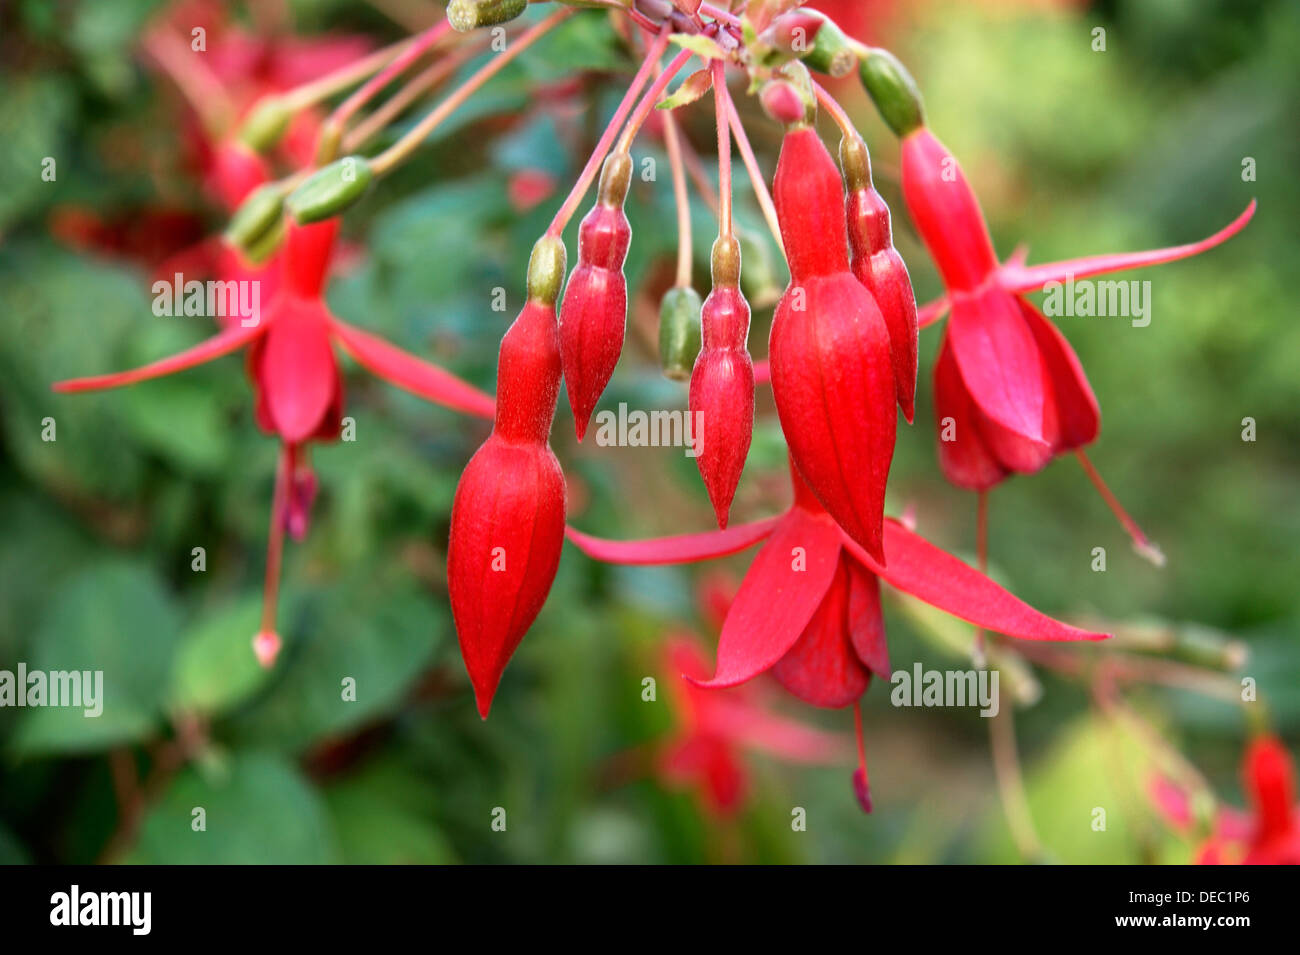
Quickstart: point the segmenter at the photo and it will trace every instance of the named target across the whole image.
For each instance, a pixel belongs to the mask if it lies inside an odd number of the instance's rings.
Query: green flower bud
[[[284,189],[280,183],[274,182],[260,186],[248,195],[233,215],[225,232],[226,239],[235,246],[246,251],[280,223],[282,218],[284,199]]]
[[[285,202],[289,212],[299,224],[313,223],[336,216],[356,202],[367,190],[373,178],[371,166],[364,157],[355,155],[340,159],[318,170],[292,192]]]
[[[822,17],[824,21],[816,33],[810,50],[803,54],[802,60],[812,69],[836,78],[848,75],[853,69],[857,61],[857,56],[851,46],[848,38],[837,24],[815,11],[805,11]]]
[[[277,144],[286,132],[293,116],[293,111],[279,96],[266,96],[256,103],[241,126],[238,139],[256,152],[264,152]]]
[[[885,122],[901,138],[924,124],[923,102],[920,92],[912,76],[892,54],[883,49],[873,48],[860,60],[860,76],[864,85]]]
[[[481,27],[500,24],[518,18],[527,8],[529,0],[452,0],[447,9],[447,17],[452,27],[459,32],[468,32]]]
[[[661,302],[659,321],[659,356],[663,373],[667,378],[678,381],[689,380],[697,356],[701,347],[701,312],[703,305],[700,295],[691,287],[672,287],[665,293]]]
[[[272,227],[247,245],[241,248],[245,256],[253,265],[261,265],[271,258],[279,248],[285,237],[286,231],[284,218],[276,218]]]

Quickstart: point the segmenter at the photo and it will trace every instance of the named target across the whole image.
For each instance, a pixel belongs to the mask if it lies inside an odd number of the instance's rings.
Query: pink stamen
[[[1102,497],[1131,538],[1135,549],[1139,555],[1158,567],[1164,567],[1166,560],[1159,547],[1149,539],[1122,506],[1106,484],[1083,450],[1076,449],[1076,454],[1084,470]]]
[[[854,703],[854,715],[858,757],[858,767],[853,771],[852,782],[855,796],[864,813],[871,813],[873,808],[868,779],[860,701]]]

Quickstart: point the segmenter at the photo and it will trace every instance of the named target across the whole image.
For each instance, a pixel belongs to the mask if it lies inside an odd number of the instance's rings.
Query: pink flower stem
[[[670,29],[666,25],[651,44],[644,59],[580,175],[547,230],[547,235],[559,237],[573,216],[580,202],[596,176],[621,127],[653,71],[657,68],[660,57],[667,46]]]
[[[717,134],[719,181],[719,231],[721,237],[728,238],[733,237],[731,143],[728,119],[728,108],[730,101],[726,85],[725,64],[720,60],[715,60],[711,65],[713,80]]]
[[[370,166],[376,176],[383,176],[405,160],[420,146],[430,133],[493,77],[556,26],[577,12],[576,8],[561,8],[518,37],[509,47],[478,70],[391,146],[371,160]]]
[[[353,116],[393,80],[451,32],[450,22],[444,19],[416,36],[389,64],[369,79],[342,102],[330,115],[322,126],[318,141],[323,145],[332,140],[336,144],[343,131]]]
[[[826,89],[814,80],[813,86],[818,102],[828,113],[840,129],[842,134],[847,137],[855,137],[859,136],[852,121],[842,107]]]
[[[279,585],[281,572],[285,526],[285,515],[294,468],[296,448],[286,442],[282,447],[277,469],[269,528],[261,627],[262,633],[275,633],[276,629]]]
[[[174,82],[191,108],[196,112],[203,127],[211,138],[218,139],[225,135],[236,114],[234,105],[220,81],[208,66],[204,57],[192,56],[186,45],[170,34],[155,30],[146,34],[143,43],[144,49]]]
[[[728,108],[731,131],[747,171],[754,194],[771,233],[778,247],[784,256],[784,245],[773,200],[733,100],[728,96]]]
[[[1110,490],[1081,447],[1075,453],[1081,465],[1103,499],[1132,539],[1134,547],[1140,556],[1159,567],[1164,565],[1166,559],[1159,547],[1148,538]]]
[[[669,83],[695,54],[688,50],[682,50],[669,63],[668,67],[664,69],[647,90],[631,116],[619,139],[616,151],[623,153],[629,152],[634,141],[650,112],[656,105]]]
[[[981,489],[977,494],[976,545],[978,570],[987,576],[988,568],[988,489]],[[986,664],[985,631],[981,628],[975,628],[972,656],[977,666],[982,667]]]
[[[672,176],[678,228],[678,250],[675,285],[680,288],[688,287],[691,283],[693,259],[693,247],[689,198],[682,154],[681,132],[670,110],[664,115],[664,139]]]

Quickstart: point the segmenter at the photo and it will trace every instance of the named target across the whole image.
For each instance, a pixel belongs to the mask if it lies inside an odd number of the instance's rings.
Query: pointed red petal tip
[[[273,631],[261,631],[252,639],[252,647],[259,664],[265,669],[269,669],[274,665],[282,646],[281,638]]]
[[[873,804],[865,770],[861,767],[856,767],[852,775],[852,783],[855,796],[863,812],[869,815],[872,811]]]

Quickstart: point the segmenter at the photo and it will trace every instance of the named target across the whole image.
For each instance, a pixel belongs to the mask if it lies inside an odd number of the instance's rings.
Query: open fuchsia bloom
[[[934,372],[940,462],[946,477],[960,487],[984,492],[1012,473],[1034,473],[1057,456],[1073,450],[1132,537],[1140,553],[1159,564],[1164,559],[1117,503],[1081,450],[1097,438],[1101,424],[1097,400],[1075,353],[1056,327],[1024,296],[1049,284],[1177,260],[1211,249],[1239,232],[1254,214],[1254,202],[1229,226],[1200,242],[1150,251],[1089,257],[1029,267],[1017,258],[1000,265],[979,203],[958,162],[926,126],[912,79],[891,56],[868,57],[863,72],[869,90],[901,141],[902,190],[908,210],[943,279],[947,296],[921,310],[919,324],[923,327],[950,313]]]
[[[1242,781],[1251,805],[1250,812],[1221,806],[1216,810],[1211,833],[1197,851],[1196,863],[1206,865],[1241,864],[1270,865],[1300,865],[1300,805],[1296,805],[1296,778],[1293,760],[1280,741],[1271,735],[1260,735],[1249,745],[1242,767]],[[1194,826],[1193,800],[1188,791],[1166,777],[1158,776],[1151,781],[1151,798],[1163,817],[1179,832],[1190,832]]]
[[[660,777],[672,787],[693,786],[706,810],[724,818],[739,811],[749,790],[749,772],[746,762],[747,751],[765,753],[788,762],[812,765],[836,763],[847,751],[841,738],[781,716],[768,708],[768,698],[760,685],[751,684],[727,690],[708,690],[698,684],[708,676],[708,660],[695,639],[686,635],[672,635],[665,642],[662,653],[664,674],[669,688],[669,702],[677,721],[674,734],[665,744],[656,763]]]
[[[188,350],[129,371],[64,381],[54,385],[54,391],[69,393],[125,386],[170,374],[222,357],[247,346],[247,370],[256,395],[255,410],[258,426],[281,439],[282,451],[273,500],[263,624],[253,646],[264,666],[273,662],[280,645],[275,623],[281,539],[286,529],[297,539],[305,535],[317,483],[305,453],[308,442],[338,439],[344,402],[342,378],[333,346],[336,342],[360,364],[386,380],[432,402],[483,418],[494,414],[494,400],[459,378],[333,316],[323,300],[323,288],[340,226],[336,218],[309,225],[289,224],[283,253],[278,257],[277,292],[258,316],[236,317],[223,331]]]
[[[1054,620],[1029,607],[982,574],[890,519],[883,522],[884,563],[877,561],[832,519],[792,464],[795,501],[783,516],[715,532],[639,541],[616,542],[595,538],[570,528],[568,537],[581,551],[603,562],[634,565],[687,563],[730,555],[764,540],[723,624],[714,675],[697,683],[704,688],[732,687],[768,671],[789,691],[811,705],[838,708],[857,703],[873,674],[888,680],[890,671],[878,579],[982,628],[1024,639],[1064,641],[1104,639],[1108,635],[1089,631]],[[855,784],[864,807],[869,811],[864,755]]]

